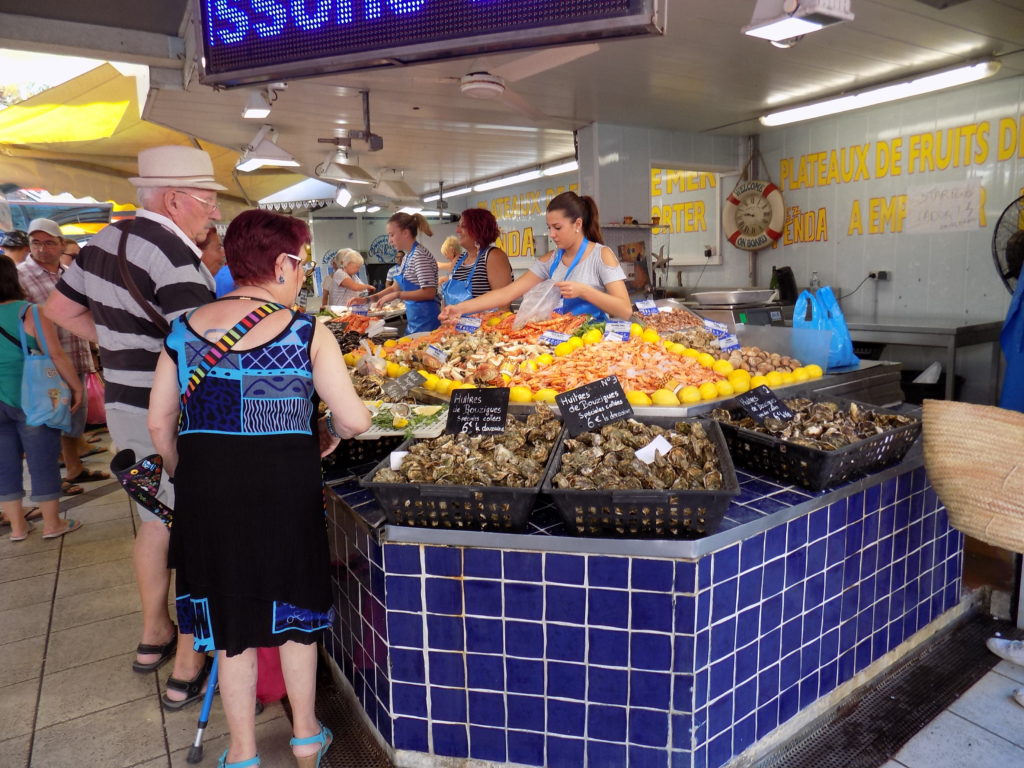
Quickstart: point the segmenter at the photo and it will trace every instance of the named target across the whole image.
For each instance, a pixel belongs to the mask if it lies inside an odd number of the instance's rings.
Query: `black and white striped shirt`
[[[453,269],[452,278],[458,280],[466,280],[475,264],[479,261],[479,265],[474,274],[470,287],[472,296],[477,297],[492,290],[489,281],[487,267],[487,259],[494,245],[481,249],[476,262],[467,265],[468,256],[458,268]],[[510,268],[510,278],[512,273]]]
[[[110,225],[92,237],[55,287],[63,296],[89,309],[96,325],[106,385],[106,407],[136,412],[148,410],[149,395],[164,336],[124,285],[118,264],[118,247],[122,229],[130,228],[126,251],[130,273],[143,297],[169,321],[183,313],[214,299],[214,281],[200,261],[197,248],[169,218],[141,209],[134,220]]]

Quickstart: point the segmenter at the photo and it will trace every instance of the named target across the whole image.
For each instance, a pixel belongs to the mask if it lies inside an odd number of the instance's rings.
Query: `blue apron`
[[[589,314],[599,321],[607,320],[608,314],[590,302],[580,298],[562,299],[559,306],[555,308],[554,313],[580,315]],[[589,243],[587,239],[583,238],[581,245],[562,281],[568,281],[573,271],[587,250]],[[549,267],[549,279],[553,279],[554,273],[564,254],[564,249],[560,249],[556,253]]]
[[[428,332],[437,329],[440,325],[439,316],[440,306],[436,298],[429,300],[405,300],[406,322],[406,333]],[[413,247],[404,259],[401,270],[396,276],[395,280],[401,291],[416,291],[423,287],[413,283],[405,278],[405,270],[412,261],[419,243],[414,243]]]
[[[1000,337],[1001,344],[1006,364],[999,405],[1003,408],[1024,412],[1024,279],[1018,279],[1018,284],[1012,299]]]
[[[486,257],[492,246],[485,249],[478,256],[465,280],[455,280],[454,275],[469,254],[464,252],[452,269],[451,276],[442,286],[441,293],[444,304],[448,306],[466,301],[472,298],[472,284],[476,269],[482,261],[486,261]]]

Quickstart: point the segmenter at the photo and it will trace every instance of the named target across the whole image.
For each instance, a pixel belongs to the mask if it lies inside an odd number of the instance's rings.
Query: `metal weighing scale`
[[[786,326],[792,323],[793,305],[783,305],[774,300],[777,291],[753,289],[746,290],[711,291],[694,293],[685,304],[705,318],[727,324],[731,330],[738,324],[773,326]]]

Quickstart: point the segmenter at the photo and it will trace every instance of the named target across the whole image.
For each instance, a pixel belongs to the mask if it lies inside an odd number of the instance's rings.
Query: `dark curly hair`
[[[8,255],[0,254],[0,301],[21,300],[26,298],[19,281],[17,266],[13,260]]]

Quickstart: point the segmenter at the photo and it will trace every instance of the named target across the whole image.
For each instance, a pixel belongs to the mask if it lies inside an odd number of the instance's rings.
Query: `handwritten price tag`
[[[505,432],[510,392],[509,388],[487,388],[485,389],[459,389],[452,394],[446,429],[447,433],[464,433],[468,434],[501,433]]]
[[[782,421],[788,421],[794,419],[794,414],[766,385],[762,385],[737,396],[736,400],[740,405],[754,420],[760,424],[767,418],[773,418]]]
[[[555,399],[563,419],[568,428],[570,435],[574,437],[586,431],[598,428],[603,425],[632,417],[634,413],[616,376],[610,376],[557,395]]]

